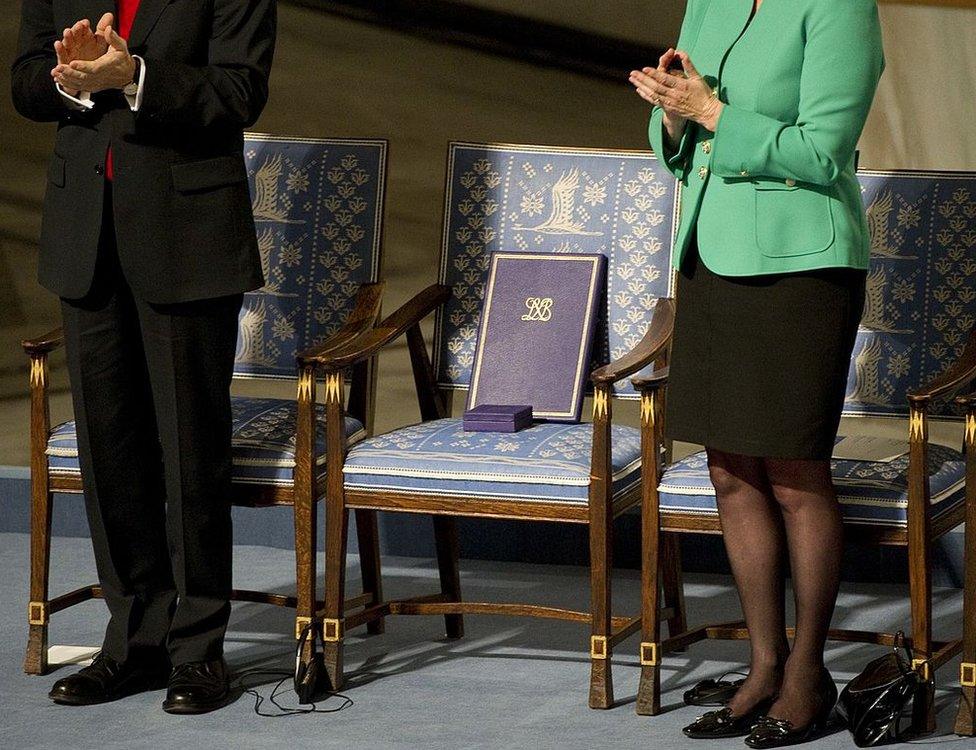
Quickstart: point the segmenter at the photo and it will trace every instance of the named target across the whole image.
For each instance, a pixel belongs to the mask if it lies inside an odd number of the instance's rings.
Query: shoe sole
[[[734,733],[704,733],[690,732],[682,731],[689,738],[698,740],[719,739],[728,739],[748,736],[752,732],[748,731],[742,731]]]
[[[96,698],[88,698],[68,696],[52,693],[48,693],[48,697],[54,704],[72,706],[90,706],[113,702],[142,693],[165,689],[167,685],[168,677],[163,677],[156,681],[134,687],[106,697]]]
[[[174,715],[195,715],[207,713],[223,708],[233,702],[233,694],[229,693],[220,699],[211,702],[186,705],[187,704],[174,704],[164,701],[162,707],[164,712]]]

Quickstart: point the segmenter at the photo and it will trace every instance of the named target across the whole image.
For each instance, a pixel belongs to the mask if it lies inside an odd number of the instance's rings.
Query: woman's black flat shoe
[[[718,679],[708,678],[697,683],[694,687],[683,694],[683,700],[685,704],[705,707],[716,706],[723,706],[729,702],[744,682],[745,678],[733,681],[725,680],[723,675]],[[725,674],[741,674],[737,672]]]
[[[772,698],[760,702],[750,711],[740,716],[734,716],[728,707],[708,712],[683,729],[685,735],[693,739],[715,739],[739,737],[749,735],[759,720],[772,704]]]
[[[754,728],[744,741],[747,746],[760,750],[790,746],[808,742],[819,738],[826,732],[838,695],[836,685],[825,668],[817,694],[820,699],[820,709],[812,721],[800,728],[795,728],[790,721],[764,716],[760,717]]]

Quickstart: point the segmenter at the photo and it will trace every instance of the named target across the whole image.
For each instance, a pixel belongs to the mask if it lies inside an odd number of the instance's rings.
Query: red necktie
[[[141,0],[117,0],[117,17],[114,29],[124,40],[129,38],[133,22]],[[107,152],[106,161],[106,178],[111,181],[113,178],[113,162],[111,146]]]

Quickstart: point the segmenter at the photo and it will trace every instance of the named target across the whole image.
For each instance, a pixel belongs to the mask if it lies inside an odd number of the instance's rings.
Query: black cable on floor
[[[323,693],[326,702],[332,698],[338,698],[342,701],[338,706],[330,708],[320,708],[317,702],[306,705],[293,706],[283,705],[279,700],[283,685],[294,677],[293,673],[282,670],[253,669],[242,672],[238,677],[239,686],[243,693],[254,697],[254,711],[256,715],[268,718],[279,718],[311,714],[323,714],[334,713],[350,707],[355,703],[347,696],[337,692],[329,692]],[[250,686],[246,683],[246,678],[259,675],[280,677],[267,698],[259,692],[256,685]],[[277,709],[277,713],[262,711],[262,707],[267,700]]]

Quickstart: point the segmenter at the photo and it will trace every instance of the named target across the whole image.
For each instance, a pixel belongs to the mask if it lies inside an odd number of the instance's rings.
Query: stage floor
[[[0,595],[6,604],[0,611],[0,704],[0,748],[138,749],[151,747],[408,749],[518,748],[573,750],[587,748],[701,749],[704,745],[684,738],[679,729],[700,713],[680,704],[682,692],[698,680],[739,667],[746,656],[745,643],[710,642],[664,659],[665,713],[657,717],[636,717],[633,702],[638,680],[637,635],[625,642],[615,658],[616,709],[597,712],[586,708],[588,669],[586,629],[575,624],[468,616],[464,640],[446,641],[441,618],[390,618],[385,635],[368,637],[355,630],[347,639],[346,662],[351,679],[344,692],[354,703],[339,712],[274,720],[255,716],[253,697],[245,695],[222,711],[200,717],[174,717],[161,712],[162,692],[145,694],[112,704],[86,708],[57,707],[45,697],[51,683],[70,668],[33,678],[20,672],[25,639],[28,536],[4,533],[0,538]],[[518,599],[573,608],[587,606],[587,571],[580,568],[466,562],[461,566],[465,597],[471,599]],[[291,668],[291,618],[287,611],[259,605],[235,605],[227,641],[227,657],[234,671]],[[907,599],[901,586],[845,584],[834,623],[840,627],[908,626]],[[238,547],[235,551],[236,586],[292,590],[293,560],[290,552],[263,547]],[[739,609],[726,577],[695,575],[686,588],[690,620],[726,619]],[[106,618],[102,602],[89,602],[54,617],[51,643],[96,647]],[[91,582],[93,563],[88,539],[54,539],[54,591],[61,591]],[[436,587],[436,569],[426,560],[392,558],[386,561],[384,585],[390,596],[430,592]],[[940,669],[938,695],[939,733],[921,741],[969,748],[971,741],[950,734],[956,710],[958,661]],[[882,650],[872,647],[838,644],[828,649],[828,665],[840,683],[848,680]],[[957,632],[961,624],[961,592],[951,589],[936,592],[935,617],[937,636]],[[636,611],[640,592],[637,571],[619,571],[616,604],[619,613]],[[853,747],[848,733],[840,730],[808,747],[816,749]],[[268,696],[275,680],[254,677],[261,695]],[[741,740],[708,743],[708,749],[741,748]],[[319,704],[320,710],[339,706],[338,698]],[[293,694],[286,690],[279,700],[293,706]],[[351,566],[348,579],[356,585],[357,571]]]

